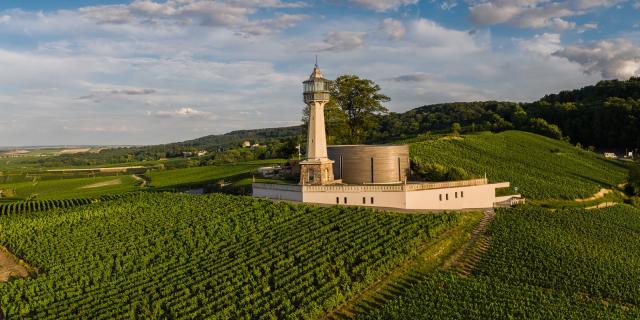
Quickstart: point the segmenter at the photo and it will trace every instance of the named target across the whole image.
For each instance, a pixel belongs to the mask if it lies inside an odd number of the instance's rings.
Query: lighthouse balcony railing
[[[294,185],[276,184],[254,183],[254,188],[286,191],[303,192],[392,192],[413,191],[462,187],[476,186],[488,184],[488,180],[484,178],[479,179],[474,179],[457,181],[437,182],[424,182],[403,184],[385,185],[350,185],[340,184],[315,186],[311,185]]]
[[[328,101],[330,98],[330,94],[327,92],[310,92],[308,93],[304,93],[304,100],[305,102],[316,101]]]

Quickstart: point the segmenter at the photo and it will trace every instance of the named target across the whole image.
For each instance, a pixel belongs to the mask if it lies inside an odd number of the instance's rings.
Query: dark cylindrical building
[[[342,182],[348,184],[382,184],[399,183],[405,181],[410,169],[408,145],[336,145],[328,147],[328,157],[334,161],[333,167],[335,179],[342,179]]]

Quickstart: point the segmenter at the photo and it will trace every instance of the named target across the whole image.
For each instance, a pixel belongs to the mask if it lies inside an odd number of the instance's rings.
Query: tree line
[[[498,132],[513,129],[531,132],[585,146],[633,150],[640,149],[640,76],[626,80],[606,80],[585,88],[548,95],[537,101],[528,103],[499,101],[456,102],[421,106],[402,113],[390,112],[384,105],[391,100],[374,81],[353,75],[342,75],[330,83],[331,98],[325,107],[328,144],[374,144],[391,142],[415,137],[429,132],[436,133],[448,132],[465,133],[484,131]],[[291,158],[297,155],[299,144],[304,155],[307,113],[305,108],[302,126],[235,131],[221,135],[211,135],[188,141],[161,145],[106,149],[99,153],[73,154],[31,160],[41,166],[49,167],[104,164],[156,160],[163,158],[183,157],[185,152],[208,151],[209,155],[197,161],[196,165],[222,163],[246,160],[273,158]],[[241,145],[244,140],[261,143],[261,147],[249,150],[241,150]]]

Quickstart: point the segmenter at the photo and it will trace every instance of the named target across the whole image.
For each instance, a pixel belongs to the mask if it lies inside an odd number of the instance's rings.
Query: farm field
[[[63,318],[94,319],[153,318],[232,319],[312,318],[337,305],[358,290],[370,284],[383,274],[412,255],[419,244],[461,223],[461,214],[406,215],[378,212],[362,208],[297,206],[243,197],[214,194],[203,196],[164,193],[142,194],[130,198],[69,209],[0,218],[0,244],[41,272],[34,278],[16,279],[0,285],[0,309],[5,318],[59,319]]]
[[[640,276],[637,271],[640,267],[640,210],[626,205],[618,205],[610,208],[594,210],[570,209],[552,212],[544,208],[531,206],[499,211],[494,223],[490,226],[491,246],[475,268],[471,277],[464,277],[454,273],[440,272],[424,278],[424,281],[378,311],[368,315],[361,315],[360,319],[475,319],[501,318],[636,319],[640,317]]]
[[[512,187],[518,187],[518,192],[531,199],[564,199],[587,198],[596,193],[603,187],[614,188],[625,181],[628,169],[621,163],[605,159],[597,154],[579,149],[567,143],[526,132],[516,131],[496,133],[485,132],[457,137],[446,137],[434,140],[410,144],[410,151],[412,159],[425,163],[438,164],[447,168],[454,167],[462,168],[469,173],[479,177],[486,173],[491,182],[510,181]]]
[[[151,171],[149,175],[152,187],[160,188],[173,187],[178,188],[202,185],[208,183],[213,183],[217,180],[231,177],[243,174],[248,174],[260,167],[278,164],[282,164],[283,160],[274,159],[276,160],[266,160],[245,162],[234,165],[206,166],[180,169]]]
[[[0,190],[15,190],[15,197],[25,199],[32,195],[37,194],[37,199],[71,199],[95,197],[106,194],[111,194],[122,193],[136,190],[138,187],[134,178],[128,175],[110,176],[90,178],[85,178],[63,179],[20,182],[16,183],[0,184]]]

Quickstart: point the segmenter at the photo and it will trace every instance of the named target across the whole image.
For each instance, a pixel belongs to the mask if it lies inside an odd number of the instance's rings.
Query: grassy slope
[[[254,161],[232,165],[216,166],[198,167],[160,171],[153,171],[148,175],[151,180],[151,186],[159,188],[170,187],[180,187],[197,186],[209,183],[214,183],[218,180],[235,176],[242,174],[248,174],[260,167],[269,165],[282,163],[283,160],[266,160],[262,161]]]
[[[492,318],[564,318],[568,319],[623,318],[636,319],[640,317],[640,277],[637,272],[640,268],[640,210],[629,206],[620,205],[612,208],[588,211],[575,209],[552,212],[542,208],[530,206],[500,211],[490,230],[492,236],[490,249],[482,258],[471,279],[452,274],[442,273],[425,278],[424,282],[374,314],[361,316],[365,319],[420,319],[443,318],[487,319]]]
[[[445,138],[411,144],[411,157],[426,163],[435,163],[448,167],[459,167],[476,176],[482,176],[486,173],[490,181],[509,181],[513,187],[519,187],[518,192],[529,198],[536,199],[570,199],[588,197],[594,194],[602,187],[613,187],[625,181],[627,169],[618,162],[606,160],[596,154],[578,149],[564,142],[529,133],[517,131],[508,131],[496,134],[487,132],[464,136],[460,139]]]
[[[135,180],[130,176],[124,176],[69,179],[51,180],[44,180],[36,183],[30,182],[23,182],[11,184],[1,184],[0,189],[15,189],[17,198],[26,198],[33,194],[37,194],[39,199],[59,199],[82,198],[93,197],[105,194],[121,193],[125,192],[132,191],[138,188],[135,184]],[[98,183],[110,181],[120,179],[121,184],[110,185],[92,188],[82,188]]]

